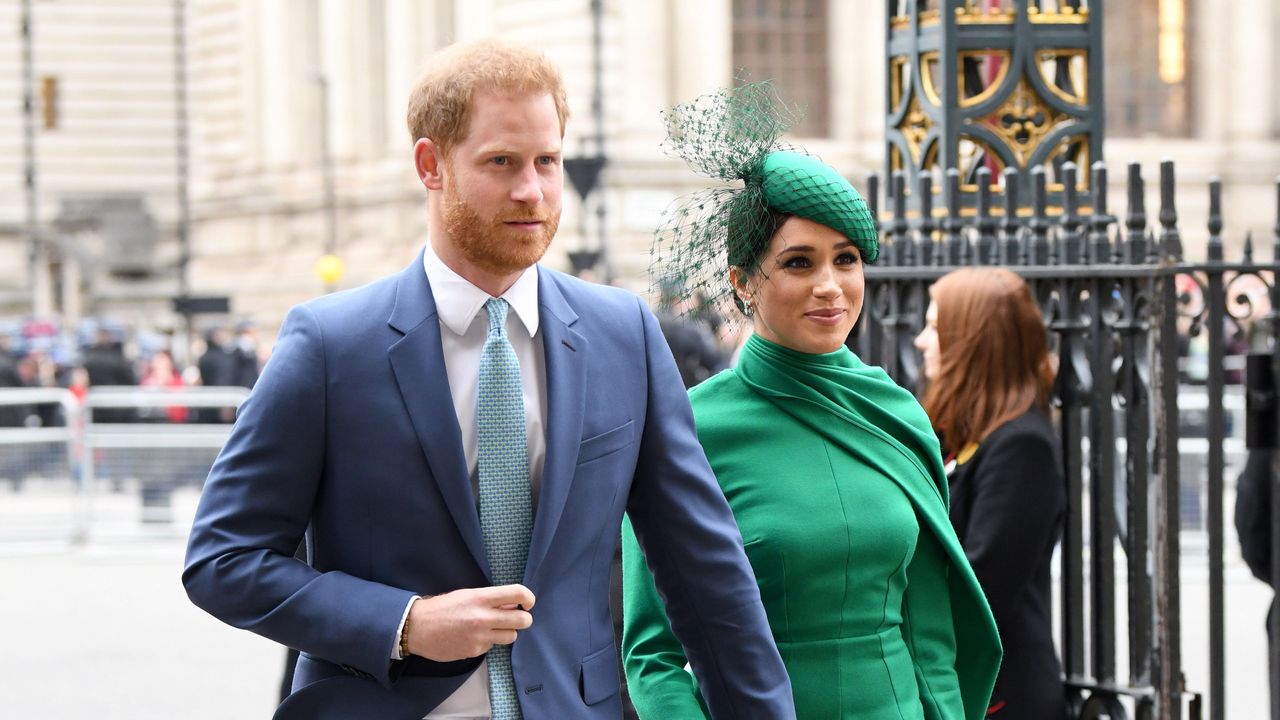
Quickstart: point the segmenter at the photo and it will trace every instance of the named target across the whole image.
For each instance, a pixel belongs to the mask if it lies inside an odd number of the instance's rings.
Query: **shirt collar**
[[[478,313],[491,296],[465,279],[446,265],[437,255],[428,241],[424,253],[424,268],[436,305],[438,314],[446,327],[459,336],[464,334]],[[530,337],[536,335],[539,325],[538,292],[538,277],[537,266],[533,265],[526,269],[507,291],[501,297],[506,300],[528,332]]]

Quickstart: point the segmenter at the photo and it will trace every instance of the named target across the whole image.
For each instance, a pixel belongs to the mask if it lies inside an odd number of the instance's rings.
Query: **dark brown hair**
[[[936,305],[940,367],[925,392],[923,405],[948,450],[959,451],[972,442],[980,442],[996,429],[1034,406],[1046,413],[1055,374],[1041,312],[1023,278],[1004,268],[966,268],[946,274],[932,285],[929,294]]]

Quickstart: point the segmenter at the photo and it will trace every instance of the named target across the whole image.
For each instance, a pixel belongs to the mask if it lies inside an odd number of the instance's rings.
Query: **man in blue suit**
[[[191,534],[183,579],[191,600],[222,620],[301,650],[292,693],[276,718],[444,718],[547,719],[620,717],[617,658],[608,603],[609,571],[624,510],[631,518],[712,714],[720,718],[794,718],[788,679],[771,636],[735,522],[699,447],[681,378],[653,315],[635,295],[582,282],[537,265],[556,231],[563,182],[561,148],[567,111],[560,73],[542,54],[489,41],[447,48],[433,58],[410,98],[409,119],[415,166],[427,193],[428,241],[423,253],[399,275],[296,307],[288,314],[271,358],[209,476]],[[292,558],[305,532],[309,564]]]

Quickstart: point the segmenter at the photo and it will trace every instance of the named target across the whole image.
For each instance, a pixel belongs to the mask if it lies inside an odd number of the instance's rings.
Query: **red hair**
[[[466,138],[469,128],[473,97],[479,92],[491,90],[522,94],[549,94],[553,99],[563,135],[569,112],[562,77],[558,68],[541,52],[531,48],[490,39],[447,46],[433,55],[411,93],[408,104],[407,121],[411,139],[430,138],[445,155]]]
[[[1024,279],[1004,268],[965,268],[947,274],[933,284],[929,293],[937,309],[937,327],[940,364],[937,376],[930,381],[922,403],[947,448],[956,451],[983,439],[1000,426],[1036,406],[1046,414],[1055,374],[1041,312]]]

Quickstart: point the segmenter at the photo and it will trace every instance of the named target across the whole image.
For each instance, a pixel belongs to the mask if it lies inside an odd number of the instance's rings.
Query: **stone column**
[[[254,61],[250,74],[258,77],[258,94],[251,102],[249,112],[256,116],[257,144],[260,160],[266,164],[280,164],[288,161],[290,154],[292,129],[289,122],[292,106],[290,89],[296,84],[287,50],[288,37],[297,30],[290,21],[289,4],[285,2],[253,3],[257,16],[254,23],[256,30]]]
[[[1277,93],[1274,73],[1278,59],[1272,30],[1275,26],[1275,0],[1238,0],[1230,3],[1200,2],[1228,16],[1226,33],[1220,37],[1226,37],[1228,65],[1224,72],[1206,77],[1205,82],[1221,84],[1227,88],[1229,101],[1222,104],[1227,109],[1226,126],[1232,140],[1249,142],[1274,138],[1272,123],[1276,114]]]
[[[1280,37],[1280,4],[1272,2],[1270,6],[1271,18],[1271,29],[1268,34],[1272,56],[1268,77],[1272,77],[1272,82],[1268,85],[1271,89],[1271,138],[1280,143],[1280,90],[1276,90],[1275,75],[1275,65],[1280,62],[1280,50],[1276,50],[1276,39]]]
[[[730,0],[705,0],[705,2],[676,2],[674,8],[672,55],[675,69],[674,78],[675,103],[687,102],[709,91],[728,86],[733,80],[735,70],[732,66],[732,9]]]
[[[331,139],[334,156],[340,159],[368,159],[384,146],[385,124],[383,120],[385,84],[384,14],[385,4],[382,0],[321,0],[319,30],[320,64],[329,82],[329,110],[331,121]]]
[[[830,6],[829,63],[831,83],[831,138],[841,144],[858,146],[871,145],[877,149],[877,160],[871,165],[878,167],[882,162],[878,156],[883,153],[885,77],[882,49],[884,45],[884,4],[832,2]]]
[[[385,146],[381,149],[384,155],[392,155],[397,151],[404,152],[409,145],[405,119],[408,94],[434,44],[423,41],[435,37],[432,13],[416,0],[386,0],[384,17],[385,57],[384,129]]]
[[[328,84],[328,107],[318,111],[328,113],[330,146],[334,156],[348,158],[353,155],[355,143],[353,116],[355,112],[352,106],[359,100],[352,82],[354,46],[363,40],[353,26],[357,13],[352,6],[352,0],[319,0],[318,36],[320,49],[317,70],[323,74]]]
[[[1230,5],[1201,1],[1194,3],[1194,23],[1190,17],[1188,25],[1195,28],[1195,36],[1192,44],[1187,49],[1188,61],[1194,68],[1193,92],[1194,96],[1195,132],[1198,137],[1208,141],[1223,142],[1227,137],[1229,116],[1235,111],[1232,99],[1235,89],[1234,82],[1228,79],[1240,74],[1231,67],[1234,60],[1231,43],[1221,41],[1234,31]],[[1123,32],[1120,28],[1103,27],[1106,33]]]
[[[624,147],[634,140],[638,146],[646,145],[649,152],[663,138],[659,112],[679,101],[673,91],[678,73],[674,52],[674,3],[670,0],[653,0],[649,2],[623,2],[617,9],[622,28],[621,77],[619,99],[624,110],[622,114],[621,139]]]

